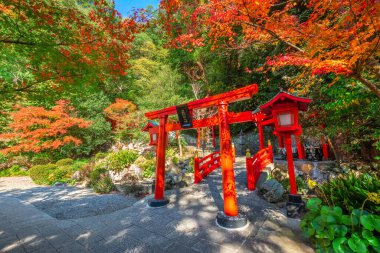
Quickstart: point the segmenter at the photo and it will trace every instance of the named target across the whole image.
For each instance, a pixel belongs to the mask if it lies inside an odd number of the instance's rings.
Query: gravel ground
[[[103,195],[94,193],[91,189],[69,186],[46,186],[42,187],[33,183],[29,177],[9,177],[7,178],[0,178],[0,197],[13,197],[21,200],[26,203],[29,203],[53,217],[60,220],[74,219],[111,213],[131,206],[138,200],[137,198],[116,193]]]

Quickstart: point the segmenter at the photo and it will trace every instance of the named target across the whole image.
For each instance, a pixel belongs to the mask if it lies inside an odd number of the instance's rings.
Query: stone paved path
[[[248,252],[305,253],[314,252],[302,236],[298,228],[298,221],[284,217],[283,211],[259,198],[256,193],[247,191],[244,186],[245,174],[243,168],[236,168],[236,175],[239,207],[241,212],[248,216],[250,224],[246,229],[239,231],[227,231],[216,226],[215,221],[216,213],[223,207],[220,169],[211,174],[205,181],[198,185],[166,192],[170,200],[170,204],[162,208],[147,208],[147,198],[134,203],[125,204],[129,207],[117,206],[115,210],[110,209],[102,214],[94,216],[95,211],[86,217],[69,219],[69,214],[61,216],[66,219],[57,219],[47,214],[56,213],[50,211],[47,205],[44,210],[33,198],[27,198],[15,190],[14,194],[4,188],[5,182],[0,180],[0,252],[92,252],[96,253],[143,252],[208,252]],[[56,198],[57,193],[51,194],[57,188],[46,188],[42,192],[46,191],[49,198]],[[35,187],[31,186],[27,191],[35,191]],[[65,213],[75,212],[71,210],[61,210]],[[99,195],[90,200],[96,202]],[[242,163],[236,163],[237,167],[242,167]],[[93,204],[91,208],[98,208],[97,204]]]

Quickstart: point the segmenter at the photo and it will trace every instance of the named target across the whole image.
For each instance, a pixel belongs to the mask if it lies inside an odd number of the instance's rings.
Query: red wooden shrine
[[[150,200],[149,205],[153,207],[166,205],[168,202],[164,195],[165,177],[165,154],[168,132],[188,129],[193,128],[212,127],[219,126],[220,148],[220,152],[212,154],[200,161],[208,165],[203,167],[198,166],[195,177],[197,183],[215,167],[221,166],[222,172],[224,203],[224,215],[232,220],[239,220],[238,207],[236,195],[235,180],[233,165],[234,161],[234,150],[231,144],[230,124],[246,122],[253,122],[257,124],[259,134],[260,150],[264,150],[256,157],[261,157],[260,162],[260,168],[268,163],[268,159],[264,159],[263,154],[270,155],[269,161],[273,161],[273,156],[271,148],[265,148],[263,131],[263,127],[267,125],[275,125],[275,133],[281,142],[283,137],[287,148],[289,146],[290,134],[301,134],[301,127],[298,123],[298,110],[307,110],[307,105],[311,100],[294,96],[285,92],[281,92],[274,98],[267,103],[261,106],[259,111],[248,111],[237,113],[227,111],[229,104],[239,101],[249,99],[259,91],[256,83],[248,86],[228,92],[190,102],[186,105],[174,106],[159,110],[146,113],[145,116],[151,120],[159,120],[158,126],[150,122],[147,125],[143,130],[148,131],[151,137],[151,145],[157,145],[156,154],[156,175],[154,199]],[[213,107],[218,107],[218,114],[208,118],[196,120],[192,118],[193,110],[202,108]],[[179,122],[168,122],[169,115],[178,115]],[[251,186],[257,178],[257,174],[248,171],[247,174],[251,175]],[[252,161],[246,168],[254,168]],[[289,176],[294,178],[294,169],[292,175],[289,169]],[[152,137],[157,134],[156,138]],[[226,227],[230,227],[227,223]],[[218,224],[224,226],[225,224]]]

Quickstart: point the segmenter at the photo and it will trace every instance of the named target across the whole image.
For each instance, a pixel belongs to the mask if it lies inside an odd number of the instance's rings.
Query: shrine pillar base
[[[216,224],[220,227],[229,230],[236,230],[243,229],[247,227],[249,223],[248,222],[246,216],[239,214],[236,216],[228,216],[222,211],[221,211],[217,213]]]
[[[165,198],[164,198],[160,200],[152,199],[151,198],[148,202],[148,206],[151,207],[160,207],[165,206],[169,203],[169,199]]]
[[[217,216],[216,221],[217,225],[226,229],[235,229],[245,227],[248,223],[247,219],[244,215],[239,215],[238,210],[238,206],[236,194],[235,181],[233,163],[233,151],[231,143],[231,138],[230,131],[227,114],[228,114],[228,102],[221,101],[218,106],[218,110],[220,138],[220,154],[222,174],[223,187],[224,205],[224,212],[219,212]]]

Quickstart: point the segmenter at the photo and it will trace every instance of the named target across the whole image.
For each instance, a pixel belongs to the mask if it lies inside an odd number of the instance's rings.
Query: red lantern
[[[292,154],[292,146],[291,135],[295,135],[299,136],[302,131],[301,127],[298,123],[298,115],[299,111],[306,111],[309,103],[312,101],[311,99],[295,96],[289,93],[281,91],[272,99],[264,105],[260,106],[260,110],[266,115],[270,116],[271,115],[273,116],[273,120],[275,125],[274,134],[278,136],[280,141],[280,146],[285,145],[287,155],[288,169],[290,184],[290,191],[293,195],[297,194],[296,180],[295,176],[293,159]]]
[[[273,108],[273,114],[275,126],[276,130],[280,132],[293,131],[297,130],[299,128],[298,121],[298,108],[295,106],[287,104],[285,105],[280,104]]]

